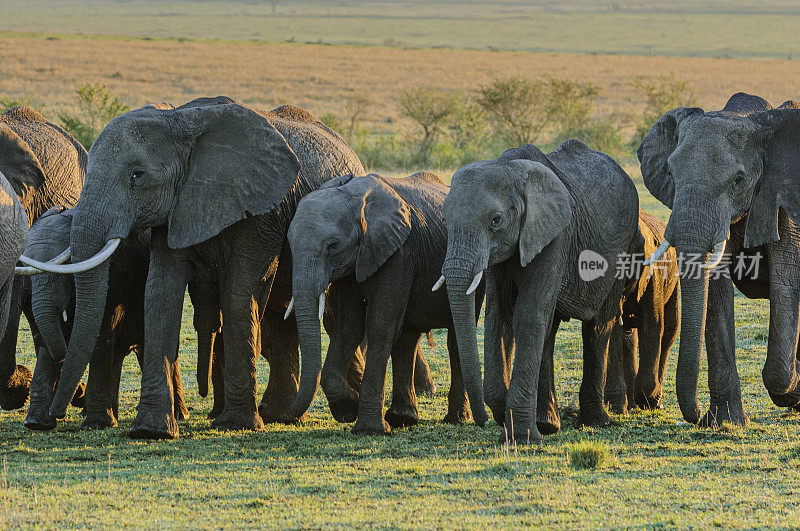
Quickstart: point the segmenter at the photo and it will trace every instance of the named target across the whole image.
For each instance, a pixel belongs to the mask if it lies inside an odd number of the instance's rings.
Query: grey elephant
[[[11,185],[0,171],[0,331],[5,330],[5,326],[9,318],[14,281],[14,271],[17,261],[24,250],[28,236],[28,224],[24,209]]]
[[[497,422],[506,426],[500,441],[536,442],[560,426],[554,390],[552,356],[558,323],[570,317],[582,320],[584,365],[580,396],[579,424],[601,427],[611,422],[604,408],[603,391],[607,353],[613,325],[619,315],[621,295],[628,280],[615,274],[624,255],[634,252],[637,241],[638,196],[632,180],[611,158],[575,140],[569,140],[547,155],[531,144],[504,152],[500,158],[470,164],[455,172],[443,209],[449,237],[443,271],[457,336],[464,382],[475,422],[482,426],[488,418],[484,406],[484,394]],[[481,372],[476,340],[474,287],[486,271],[487,276],[485,331],[485,385],[481,387]],[[592,263],[597,273],[605,263],[608,271],[598,276],[580,274],[579,261]]]
[[[364,174],[357,156],[339,136],[302,109],[286,105],[270,112],[257,112],[225,98],[203,98],[174,109],[143,108],[118,116],[101,133],[90,150],[84,187],[74,211],[70,247],[74,264],[58,266],[35,265],[52,272],[75,272],[76,305],[75,324],[50,414],[60,419],[90,357],[101,324],[108,282],[108,258],[127,235],[152,227],[150,263],[145,296],[145,343],[141,395],[137,416],[129,430],[130,437],[177,438],[178,428],[173,412],[172,366],[178,342],[183,301],[187,283],[200,273],[217,278],[223,317],[225,361],[225,405],[211,425],[221,429],[263,429],[256,402],[256,357],[260,349],[258,324],[271,292],[288,226],[300,198],[331,178],[346,174]]]
[[[675,341],[680,323],[680,311],[678,297],[678,265],[674,249],[662,255],[660,262],[639,268],[642,258],[651,256],[663,242],[666,225],[659,219],[639,208],[639,230],[643,237],[643,243],[631,260],[631,271],[637,279],[623,293],[621,319],[615,324],[610,345],[605,392],[606,401],[613,412],[624,414],[635,405],[642,409],[663,409],[662,395],[665,372],[669,351]]]
[[[29,228],[45,211],[59,204],[71,207],[77,202],[84,180],[87,154],[83,146],[62,128],[48,121],[36,110],[25,106],[12,108],[0,116],[0,170],[6,177],[23,208]],[[27,278],[17,277],[14,283],[9,312],[9,318],[3,322],[5,332],[0,343],[0,407],[9,410],[23,407],[28,398],[31,373],[27,367],[16,363],[17,340],[20,316],[24,312],[29,322],[33,321],[30,303],[30,285]],[[39,345],[35,325],[31,325],[35,347]]]
[[[117,426],[120,382],[123,360],[128,353],[135,352],[141,367],[144,332],[144,291],[148,272],[150,235],[148,231],[124,239],[110,260],[108,293],[99,336],[92,354],[86,391],[83,428],[104,428]],[[57,420],[48,414],[68,345],[74,315],[75,295],[72,276],[47,273],[31,276],[31,303],[34,316],[43,344],[37,351],[37,359],[31,386],[31,399],[24,425],[36,430],[48,430],[55,427]],[[33,259],[47,261],[69,245],[72,220],[72,212],[61,207],[55,207],[40,217],[31,229],[25,255]],[[188,410],[184,403],[180,373],[177,362],[172,369],[174,396],[174,412],[177,418],[188,418]]]
[[[361,177],[345,176],[330,181],[301,200],[287,234],[292,251],[294,308],[300,334],[303,365],[295,415],[304,412],[314,398],[321,371],[321,340],[319,324],[328,287],[335,324],[322,376],[322,385],[335,418],[341,421],[355,421],[354,433],[390,433],[392,428],[415,425],[419,420],[414,382],[416,354],[419,350],[420,334],[435,328],[447,328],[452,378],[446,422],[459,423],[469,419],[452,319],[445,293],[430,293],[430,287],[439,275],[446,248],[446,235],[441,209],[448,188],[431,172],[421,172],[404,179],[392,179],[373,174]],[[360,391],[348,383],[347,375],[352,356],[365,334],[367,338],[366,360]],[[392,404],[383,417],[386,372],[390,354],[393,368]],[[476,295],[476,311],[482,303],[482,285]]]
[[[798,408],[800,397],[797,351],[797,338],[800,331],[800,233],[796,175],[800,173],[797,141],[800,130],[800,113],[795,102],[787,102],[776,110],[757,96],[737,92],[721,111],[705,112],[699,108],[676,108],[667,113],[653,126],[637,150],[645,183],[655,197],[672,210],[662,245],[652,259],[672,245],[687,262],[693,257],[702,267],[680,272],[682,320],[677,375],[677,397],[684,419],[703,425],[717,425],[725,421],[743,425],[749,421],[742,402],[740,382],[735,360],[734,285],[747,297],[770,299],[770,326],[766,360],[762,373],[764,383],[775,405]],[[702,417],[696,397],[703,332],[709,363],[710,408]],[[716,267],[727,274],[711,274]]]

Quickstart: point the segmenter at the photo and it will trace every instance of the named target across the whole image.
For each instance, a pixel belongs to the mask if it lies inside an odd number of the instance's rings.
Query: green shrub
[[[600,469],[608,466],[614,463],[615,459],[609,447],[605,442],[597,441],[588,441],[582,440],[578,442],[567,445],[568,454],[571,466],[577,469]]]
[[[513,77],[502,79],[498,79],[487,85],[480,87],[477,102],[492,120],[496,131],[508,141],[517,146],[528,143],[535,143],[548,124],[548,107],[544,82],[538,81],[530,81],[520,77]]]
[[[632,83],[633,87],[641,92],[645,100],[645,107],[630,143],[635,151],[650,129],[665,113],[674,108],[682,106],[688,106],[694,98],[693,92],[686,81],[682,81],[675,78],[674,74],[661,75],[657,82],[649,83],[639,80]]]
[[[343,134],[343,130],[342,125],[340,119],[336,114],[330,112],[321,116],[320,121],[325,125],[339,134]]]
[[[36,109],[42,112],[44,108],[44,106],[38,102],[33,101],[27,98],[16,98],[0,97],[0,114],[4,113],[10,109],[15,107],[22,106],[28,106]]]
[[[566,138],[575,138],[582,141],[592,149],[606,153],[613,156],[618,155],[624,149],[625,145],[619,125],[613,119],[605,118],[601,118],[589,119],[570,133]]]
[[[412,120],[423,129],[423,137],[419,143],[417,158],[423,165],[426,161],[430,150],[458,108],[459,101],[457,95],[431,87],[418,87],[400,92],[400,105],[401,115]]]
[[[366,93],[359,90],[352,90],[344,95],[344,105],[346,113],[347,127],[347,137],[352,138],[355,133],[357,128],[367,116],[370,108],[374,102],[371,96]]]
[[[568,79],[550,79],[547,84],[547,113],[549,122],[556,125],[559,131],[559,136],[563,138],[574,137],[576,132],[592,127],[588,124],[595,100],[600,93],[600,88],[588,82],[580,82]]]
[[[69,132],[88,149],[102,130],[113,118],[130,110],[130,108],[113,95],[104,83],[99,82],[76,87],[76,98],[79,112],[75,114],[63,113],[59,115],[65,129]]]

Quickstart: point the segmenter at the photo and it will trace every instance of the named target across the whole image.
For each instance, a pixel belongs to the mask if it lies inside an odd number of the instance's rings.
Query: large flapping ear
[[[243,219],[268,212],[280,204],[295,185],[299,176],[300,162],[282,134],[264,116],[237,104],[191,106],[163,112],[176,114],[187,124],[191,134],[187,170],[180,180],[174,204],[168,220],[168,244],[172,249],[184,248],[209,239],[227,227]]]
[[[357,253],[355,271],[357,281],[362,282],[375,273],[405,242],[411,231],[411,209],[398,193],[379,176],[373,174],[352,179],[342,189],[352,197],[360,198],[362,235]]]
[[[800,109],[788,107],[756,114],[751,117],[759,129],[756,142],[763,151],[763,168],[762,175],[755,187],[747,218],[744,242],[745,247],[752,247],[778,240],[778,209],[783,208],[788,216],[796,223],[800,223],[800,150],[797,145],[800,134]]]
[[[575,203],[568,189],[555,173],[542,163],[526,160],[517,160],[509,162],[518,168],[524,180],[524,196],[525,210],[519,236],[520,263],[524,267],[570,224]]]
[[[677,146],[678,127],[683,120],[703,113],[703,109],[695,108],[680,107],[672,110],[663,115],[649,131],[641,143],[637,151],[644,182],[651,194],[669,208],[672,208],[674,197],[674,180],[668,169],[667,160]]]
[[[45,175],[39,159],[28,144],[6,124],[0,123],[0,171],[8,180],[17,196],[24,205],[30,202],[25,198],[31,198],[34,193],[45,182]]]

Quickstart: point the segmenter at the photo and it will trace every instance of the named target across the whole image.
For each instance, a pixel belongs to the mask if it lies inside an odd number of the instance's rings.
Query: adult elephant
[[[135,438],[175,438],[179,432],[172,410],[171,368],[177,347],[185,287],[198,268],[216,272],[224,321],[225,407],[211,425],[223,429],[263,429],[256,405],[256,361],[260,340],[257,326],[272,287],[288,225],[300,198],[329,179],[346,174],[363,174],[363,169],[356,155],[339,136],[301,108],[286,106],[262,114],[225,98],[201,99],[174,109],[142,108],[115,118],[101,133],[91,148],[84,188],[74,212],[70,243],[74,264],[63,266],[36,265],[54,272],[82,271],[75,275],[76,313],[72,336],[50,414],[57,418],[63,417],[72,392],[86,367],[100,327],[108,281],[108,264],[104,260],[128,234],[152,227],[151,256],[145,298],[145,354],[139,410],[128,434]]]
[[[535,442],[541,439],[540,429],[551,433],[560,427],[554,392],[552,354],[559,321],[574,317],[583,321],[584,366],[578,420],[581,425],[600,426],[611,423],[602,403],[608,346],[613,326],[619,314],[622,292],[629,280],[616,272],[625,255],[633,252],[638,241],[638,195],[631,179],[609,156],[592,150],[577,140],[567,140],[549,155],[530,145],[506,151],[500,158],[469,164],[455,173],[443,207],[448,234],[447,251],[443,271],[454,321],[464,381],[475,422],[482,426],[486,418],[476,335],[474,287],[487,272],[485,335],[485,396],[497,422],[507,425],[500,441]],[[605,264],[607,274],[598,274]],[[513,356],[513,372],[509,365]]]
[[[23,208],[9,182],[0,171],[0,330],[4,329],[9,317],[9,310],[11,303],[14,280],[14,268],[27,243],[28,231],[27,219]]]
[[[800,112],[792,101],[775,110],[761,97],[737,92],[721,111],[705,112],[699,108],[677,108],[668,112],[652,127],[638,149],[645,184],[654,196],[672,210],[662,245],[653,260],[672,245],[685,260],[698,256],[703,264],[698,271],[681,271],[682,320],[677,375],[677,396],[684,419],[703,425],[718,425],[724,421],[744,425],[748,420],[741,398],[740,382],[735,359],[735,330],[733,300],[734,283],[747,297],[770,299],[770,326],[766,360],[762,373],[764,383],[775,405],[797,408],[800,398],[797,352],[798,345],[800,297],[800,200],[797,179],[800,169],[797,141],[800,130]],[[709,367],[710,408],[701,418],[696,395],[704,331]],[[731,275],[710,275],[710,270],[721,262]]]
[[[87,153],[83,146],[68,133],[58,126],[48,121],[37,111],[29,107],[22,106],[10,109],[0,116],[0,168],[20,202],[29,227],[46,211],[59,204],[69,207],[76,205],[84,181]],[[30,284],[27,278],[17,277],[13,283],[8,320],[3,322],[5,332],[0,343],[0,407],[7,410],[22,408],[28,399],[31,373],[27,367],[16,363],[17,340],[20,317],[23,312],[28,319],[36,344],[38,341],[30,303]]]

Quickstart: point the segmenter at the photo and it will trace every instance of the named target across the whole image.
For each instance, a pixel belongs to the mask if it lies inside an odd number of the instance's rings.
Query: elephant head
[[[86,367],[99,333],[108,283],[108,258],[123,237],[150,227],[165,227],[168,245],[174,249],[185,248],[212,238],[224,229],[247,217],[266,213],[279,205],[298,182],[300,162],[284,137],[265,116],[224,98],[198,100],[174,109],[149,106],[123,114],[110,122],[97,138],[89,153],[85,183],[79,202],[74,208],[70,245],[73,260],[77,262],[66,266],[50,266],[40,262],[31,264],[49,271],[75,274],[76,306],[75,322],[62,373],[50,413],[57,418],[63,417],[73,392]]]
[[[354,274],[357,282],[363,282],[376,272],[405,242],[411,231],[412,209],[382,177],[372,174],[362,177],[345,176],[333,179],[301,200],[289,228],[288,236],[293,262],[293,306],[296,314],[302,355],[301,378],[298,393],[292,406],[292,416],[300,417],[312,403],[319,384],[321,368],[321,335],[319,321],[324,310],[325,292],[332,281]]]
[[[502,159],[476,162],[463,167],[454,174],[450,191],[445,200],[443,208],[448,235],[447,252],[443,268],[443,277],[446,283],[457,339],[464,383],[476,424],[483,425],[488,417],[485,411],[480,362],[477,346],[474,293],[486,268],[510,259],[518,260],[523,268],[571,223],[574,201],[565,185],[552,169],[538,161]]]
[[[790,108],[791,102],[774,111],[762,98],[740,93],[733,96],[721,112],[705,112],[699,108],[677,108],[666,113],[651,129],[638,149],[644,182],[653,195],[672,210],[665,233],[665,241],[649,261],[656,259],[671,246],[675,246],[679,257],[700,256],[705,262],[696,276],[685,270],[681,275],[682,322],[678,364],[677,391],[680,406],[685,420],[695,423],[699,421],[696,391],[699,372],[699,359],[705,325],[709,273],[722,259],[731,224],[747,216],[744,243],[747,248],[778,240],[778,209],[782,207],[793,220],[800,221],[800,159],[796,146],[800,127],[800,110]]]

